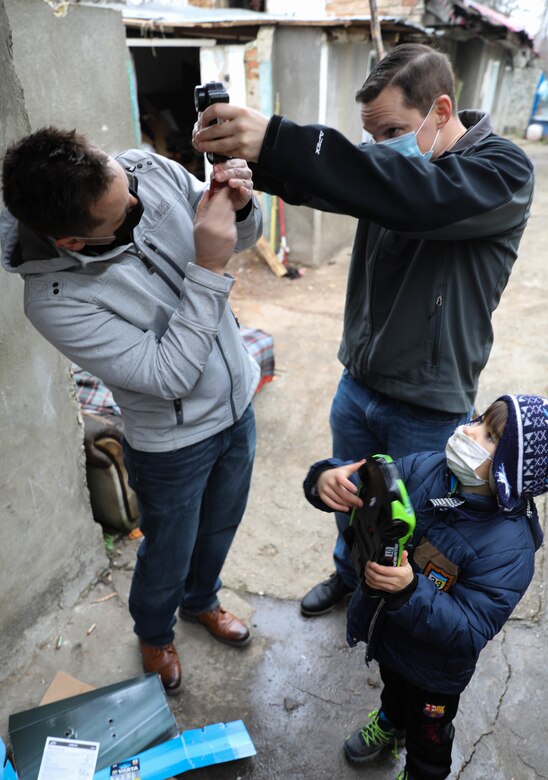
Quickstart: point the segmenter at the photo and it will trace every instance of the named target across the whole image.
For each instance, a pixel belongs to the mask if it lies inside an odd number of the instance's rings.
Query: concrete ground
[[[323,617],[306,620],[299,615],[299,600],[308,588],[332,571],[333,520],[306,505],[300,488],[309,463],[331,451],[327,411],[342,368],[336,361],[349,250],[344,250],[331,263],[294,280],[276,279],[266,267],[250,256],[232,259],[231,269],[239,281],[231,300],[241,322],[273,334],[278,376],[256,396],[258,444],[254,481],[248,508],[223,573],[222,604],[250,622],[255,640],[244,650],[219,645],[200,626],[176,623],[176,641],[183,667],[182,691],[168,699],[181,731],[219,721],[244,720],[257,750],[257,756],[184,774],[199,780],[344,780],[363,776],[373,780],[394,778],[404,759],[389,756],[360,769],[347,765],[340,748],[345,735],[363,722],[378,703],[379,677],[376,665],[364,666],[364,647],[349,649],[345,640],[345,613],[342,607]],[[543,549],[538,553],[536,579],[504,630],[484,650],[475,677],[464,694],[457,721],[452,780],[534,780],[548,777],[548,744],[545,721],[548,680],[546,665],[548,626],[544,588],[548,569]],[[58,669],[96,687],[140,675],[143,670],[126,606],[137,542],[122,536],[102,577],[88,588],[74,607],[49,613],[22,638],[20,652],[1,662],[0,734],[7,739],[8,714],[36,706]],[[543,289],[548,212],[548,145],[525,145],[537,170],[537,191],[532,215],[510,283],[494,316],[495,346],[483,375],[477,405],[480,410],[502,392],[548,393],[548,376],[544,345],[548,324]],[[537,504],[546,517],[546,501]]]

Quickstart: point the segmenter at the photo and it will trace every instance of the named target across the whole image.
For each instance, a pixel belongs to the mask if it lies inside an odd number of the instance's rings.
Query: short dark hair
[[[36,232],[59,238],[70,236],[84,236],[100,223],[90,215],[90,208],[106,191],[114,175],[109,165],[109,158],[107,154],[93,145],[82,135],[73,130],[69,131],[48,126],[22,138],[7,149],[3,165],[3,195],[5,204],[14,217]]]
[[[485,412],[481,415],[481,419],[498,440],[500,440],[508,419],[508,406],[504,400],[497,400],[491,404]]]
[[[376,99],[383,90],[390,86],[398,86],[402,91],[405,103],[408,107],[419,109],[424,115],[428,112],[436,98],[445,93],[450,97],[454,114],[457,109],[455,95],[454,77],[451,65],[446,55],[422,44],[401,44],[389,52],[373,69],[360,89],[356,93],[356,102],[368,103]]]

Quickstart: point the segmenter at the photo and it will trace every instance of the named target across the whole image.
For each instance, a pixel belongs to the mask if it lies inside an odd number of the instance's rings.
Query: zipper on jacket
[[[442,336],[442,320],[443,314],[444,296],[446,288],[447,272],[447,261],[444,261],[440,287],[435,303],[433,312],[431,313],[430,318],[434,318],[433,329],[433,335],[431,355],[431,366],[436,369],[439,364]]]
[[[374,321],[373,310],[375,279],[379,253],[383,242],[387,232],[387,228],[381,228],[378,238],[372,253],[374,259],[371,274],[371,282],[369,288],[370,312],[369,320],[370,322],[370,329],[368,338],[363,350],[363,354],[365,358],[367,367],[369,362],[369,346],[373,337],[374,329]]]
[[[431,355],[431,364],[433,367],[437,367],[439,360],[441,341],[442,310],[443,302],[443,297],[440,293],[436,298],[434,311],[432,312],[431,316],[434,320],[433,341]]]
[[[173,401],[175,411],[176,419],[176,424],[179,426],[183,425],[184,420],[183,416],[182,405],[182,399],[177,399]]]
[[[173,270],[184,280],[186,275],[178,265],[165,253],[148,240],[144,238],[143,243],[149,248],[156,254],[168,263]]]
[[[229,365],[221,345],[220,340],[218,336],[216,336],[216,340],[219,350],[227,371],[229,377],[230,385],[230,400],[231,410],[233,418],[233,424],[237,421],[236,415],[236,411],[233,398],[233,390],[234,392],[233,380]]]
[[[137,246],[135,252],[127,250],[126,254],[135,256],[140,259],[151,274],[156,273],[164,282],[175,294],[180,299],[180,290],[175,283],[172,282],[169,278],[162,270],[162,269],[155,265],[149,257],[140,249]],[[156,253],[162,256],[159,251]],[[144,243],[148,246],[147,242]]]
[[[132,255],[138,257],[143,263],[150,274],[154,274],[156,270],[154,265],[148,258],[145,253],[142,252],[142,250],[136,249],[136,251],[134,252],[130,250],[126,250],[125,254]]]
[[[376,624],[379,616],[385,604],[385,599],[381,598],[378,606],[371,620],[369,627],[367,639],[367,649],[365,659],[366,664],[369,665],[369,662],[372,661],[374,648],[372,644],[372,640]]]

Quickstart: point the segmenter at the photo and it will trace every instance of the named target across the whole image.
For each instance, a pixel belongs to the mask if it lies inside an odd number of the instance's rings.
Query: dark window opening
[[[142,142],[144,148],[148,148],[180,163],[198,178],[204,180],[205,176],[203,155],[196,152],[192,146],[192,132],[196,118],[194,102],[194,88],[200,81],[199,49],[194,47],[159,47],[155,48],[151,47],[133,47],[132,52],[136,75]]]
[[[240,8],[250,10],[257,12],[265,12],[265,0],[229,0],[228,7],[233,8]]]

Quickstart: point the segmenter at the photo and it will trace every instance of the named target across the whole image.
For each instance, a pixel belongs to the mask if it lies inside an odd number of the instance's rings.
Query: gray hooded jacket
[[[205,185],[172,160],[139,150],[129,150],[116,157],[129,176],[134,176],[145,212],[134,232],[134,243],[94,256],[58,249],[51,239],[28,230],[5,209],[0,219],[3,268],[24,277],[24,312],[40,333],[69,359],[106,382],[122,411],[125,437],[133,448],[148,451],[169,451],[193,444],[230,426],[241,417],[252,398],[259,378],[259,367],[247,351],[227,301],[235,278],[212,272],[194,263],[193,221]],[[238,238],[236,252],[253,245],[261,234],[262,214],[255,200],[249,215],[237,224]]]

